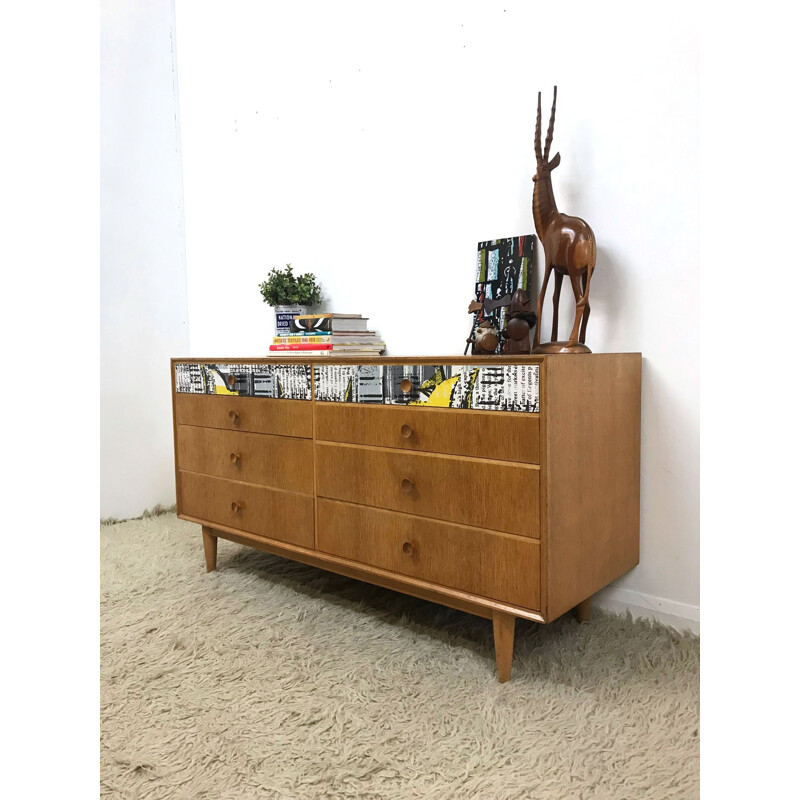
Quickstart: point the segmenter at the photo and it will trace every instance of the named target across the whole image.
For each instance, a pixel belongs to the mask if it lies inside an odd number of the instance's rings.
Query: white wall
[[[595,230],[599,251],[587,341],[595,352],[640,351],[644,354],[641,564],[603,595],[607,606],[649,607],[693,621],[699,617],[699,407],[697,207],[698,43],[666,6],[661,14],[625,6],[572,4],[569,15],[546,2],[320,3],[265,4],[251,0],[233,0],[221,6],[179,0],[177,5],[192,356],[264,355],[273,326],[256,287],[270,267],[286,264],[318,274],[333,310],[364,313],[384,336],[391,354],[461,354],[467,329],[477,241],[532,232],[531,204],[536,91],[548,109],[554,83],[560,88],[553,149],[563,156],[554,176],[554,191],[561,210],[586,218]],[[571,300],[565,285],[562,331],[567,329]]]
[[[104,0],[101,11],[101,430],[101,517],[130,518],[157,504],[175,503],[169,357],[189,352],[180,147],[175,62],[174,7],[172,0]]]

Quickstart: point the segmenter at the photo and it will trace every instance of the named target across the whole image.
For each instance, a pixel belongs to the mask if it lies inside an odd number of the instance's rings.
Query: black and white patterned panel
[[[179,363],[175,365],[176,391],[183,393],[235,395],[244,396],[306,400],[311,400],[311,367],[306,365],[239,364],[197,363]]]
[[[448,408],[533,412],[539,412],[539,365],[393,365],[315,365],[314,370],[315,400],[320,401],[415,405]]]

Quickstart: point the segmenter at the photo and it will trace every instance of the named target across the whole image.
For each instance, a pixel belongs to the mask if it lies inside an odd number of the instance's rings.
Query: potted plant
[[[275,309],[277,334],[289,332],[289,323],[294,315],[306,314],[311,306],[317,306],[321,299],[321,290],[314,275],[310,273],[294,276],[290,263],[283,269],[273,268],[269,273],[266,280],[259,285],[263,300]]]

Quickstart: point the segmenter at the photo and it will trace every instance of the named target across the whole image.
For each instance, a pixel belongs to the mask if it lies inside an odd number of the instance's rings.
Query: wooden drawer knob
[[[234,501],[234,502],[231,503],[231,509],[232,513],[236,514],[241,510],[243,509],[243,505]]]
[[[405,541],[402,546],[402,550],[405,555],[409,556],[413,555],[415,549],[414,544],[408,541]]]
[[[413,387],[412,381],[406,378],[401,381],[400,386],[401,390],[405,393],[409,393]]]
[[[236,424],[239,420],[239,415],[235,410],[231,409],[228,414],[229,419]]]
[[[400,430],[402,436],[407,439],[411,438],[413,434],[413,431],[411,427],[405,424],[403,424]]]
[[[407,494],[412,492],[415,487],[414,482],[409,479],[404,478],[401,485],[403,489]]]
[[[241,463],[241,456],[239,453],[233,452],[230,455],[230,460],[233,465],[237,465],[237,464]]]

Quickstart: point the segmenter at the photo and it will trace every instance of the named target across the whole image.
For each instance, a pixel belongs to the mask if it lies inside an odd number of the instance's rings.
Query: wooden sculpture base
[[[574,345],[570,345],[568,341],[556,341],[552,342],[542,343],[531,351],[534,354],[554,354],[561,353],[588,354],[592,352],[589,347],[584,344],[578,343]]]

